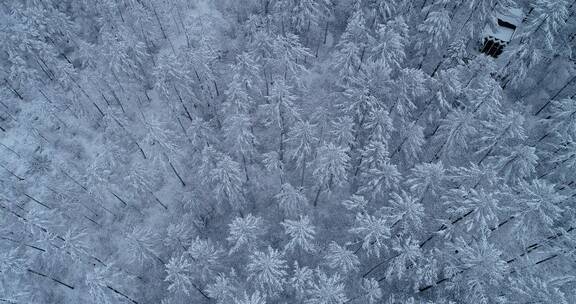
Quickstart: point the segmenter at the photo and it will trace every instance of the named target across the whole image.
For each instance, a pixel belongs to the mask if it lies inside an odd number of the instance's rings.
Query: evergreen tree
[[[504,178],[513,182],[516,182],[531,175],[535,170],[535,166],[538,160],[538,157],[535,153],[535,148],[520,144],[520,145],[506,149],[507,155],[499,159],[497,165]]]
[[[390,20],[384,24],[381,24],[378,29],[378,40],[373,51],[374,55],[374,60],[380,60],[387,65],[396,68],[400,68],[406,57],[405,48],[408,38],[408,26],[402,17],[397,17],[396,19]],[[384,1],[380,2],[384,4]]]
[[[382,298],[382,291],[380,287],[378,282],[374,279],[363,279],[362,284],[362,288],[365,293],[366,293],[366,298],[368,299],[368,303],[371,304],[375,303]]]
[[[441,144],[439,149],[436,153],[436,158],[440,155],[446,155],[446,157],[451,158],[455,157],[460,154],[457,152],[463,152],[468,148],[468,144],[477,132],[476,122],[470,112],[457,111],[450,112],[445,120],[444,118],[438,130],[438,135],[441,139]]]
[[[297,220],[286,220],[281,223],[284,228],[287,235],[289,235],[290,239],[285,248],[288,250],[295,250],[298,248],[307,252],[314,252],[314,246],[313,242],[315,235],[315,231],[314,226],[311,225],[310,220],[307,216],[301,217]]]
[[[330,267],[339,271],[339,272],[346,273],[357,271],[359,266],[360,262],[357,256],[353,252],[346,249],[334,242],[331,242],[328,247],[328,251],[325,256],[327,263]]]
[[[245,293],[242,299],[237,299],[233,302],[236,304],[265,304],[265,298],[261,296],[259,292],[257,290],[256,292],[249,296]]]
[[[233,284],[232,280],[229,276],[222,274],[218,274],[214,283],[207,285],[206,292],[211,298],[216,299],[218,303],[225,303],[229,300],[231,301],[238,292],[237,287]]]
[[[542,180],[534,180],[530,182],[521,182],[518,186],[519,197],[517,199],[518,206],[516,206],[517,210],[515,217],[516,222],[513,229],[518,233],[519,239],[527,239],[530,235],[539,234],[535,231],[548,230],[552,230],[557,225],[557,221],[561,219],[566,207],[562,207],[562,202],[566,201],[566,197],[554,190],[554,185]]]
[[[156,260],[163,264],[162,259],[158,256],[158,252],[156,248],[158,241],[158,236],[150,229],[146,227],[135,227],[126,237],[128,242],[127,251],[126,251],[128,259],[137,263],[143,266],[145,262],[150,262],[154,263]]]
[[[432,50],[437,51],[446,44],[450,36],[451,26],[449,12],[443,9],[436,10],[432,7],[430,12],[428,12],[426,18],[422,24],[418,25],[417,29],[421,34],[421,39],[416,44],[417,49],[423,51],[423,58],[420,64],[420,68],[430,51],[430,46]]]
[[[307,289],[307,288],[311,287],[314,274],[313,270],[312,270],[305,266],[301,268],[298,263],[299,262],[294,262],[294,269],[293,274],[288,281],[291,286],[295,289],[296,295],[298,299],[302,299],[304,297],[304,293]]]
[[[575,303],[573,182],[576,159],[573,48],[576,40],[575,0],[419,0],[363,0],[121,1],[25,0],[0,3],[0,303],[231,303],[246,304],[283,303],[326,304],[363,303]],[[501,40],[487,55],[482,53],[488,35]]]
[[[223,254],[223,250],[209,239],[201,239],[197,236],[190,244],[185,254],[190,257],[191,260],[195,262],[202,261],[202,263],[193,263],[191,271],[195,278],[205,281],[214,276],[222,265],[219,262]]]
[[[241,210],[244,203],[244,195],[242,191],[242,185],[244,181],[241,176],[241,172],[240,165],[229,157],[225,156],[217,162],[215,167],[210,172],[210,177],[214,186],[213,190],[216,195],[219,206],[222,202],[226,202],[233,208],[237,210]]]
[[[253,133],[252,123],[250,117],[244,114],[239,114],[231,116],[224,123],[224,130],[226,142],[236,153],[238,160],[242,162],[246,181],[249,181],[248,165],[256,151],[256,146],[258,143],[254,134]]]
[[[280,192],[275,196],[279,203],[281,209],[289,216],[294,216],[299,214],[303,212],[306,208],[308,204],[308,200],[304,194],[299,190],[295,189],[291,184],[287,183],[282,184]]]
[[[258,239],[265,233],[265,227],[263,222],[261,218],[249,214],[245,217],[238,217],[229,225],[230,229],[230,236],[226,239],[233,244],[233,246],[230,250],[230,254],[238,250],[242,247],[246,247],[251,250],[257,248]]]
[[[488,242],[485,236],[481,236],[481,240],[475,241],[469,246],[463,239],[458,239],[455,243],[450,245],[459,253],[455,258],[455,264],[457,271],[454,275],[462,275],[463,277],[461,282],[466,284],[464,288],[466,288],[465,295],[467,300],[474,301],[478,301],[478,303],[487,303],[495,297],[488,288],[495,286],[502,281],[509,265],[501,258],[502,252],[493,245]]]
[[[318,140],[315,135],[316,131],[316,126],[304,121],[297,121],[289,132],[287,141],[292,143],[295,147],[290,150],[291,157],[296,163],[298,167],[302,169],[301,175],[300,186],[302,187],[304,184],[306,170],[308,159],[311,156],[313,147]]]
[[[286,270],[287,266],[282,254],[268,246],[267,252],[256,251],[250,258],[251,262],[247,265],[247,270],[250,274],[249,279],[264,292],[270,296],[272,296],[282,291],[283,291],[287,274]]]
[[[351,233],[358,234],[362,239],[362,248],[366,250],[368,254],[373,254],[379,257],[382,249],[387,249],[386,242],[390,237],[390,225],[386,218],[374,216],[367,214],[359,213],[356,215],[355,226],[349,230]]]
[[[318,198],[322,190],[325,189],[331,191],[333,187],[343,184],[347,179],[346,172],[349,166],[349,157],[346,153],[347,148],[339,147],[331,143],[330,143],[319,148],[318,153],[317,163],[313,175],[318,181],[318,189],[313,204],[316,206]]]
[[[172,292],[182,292],[189,295],[189,289],[192,285],[191,278],[187,273],[191,267],[191,263],[186,259],[184,255],[180,255],[179,257],[172,257],[166,265],[166,269],[167,275],[165,281],[171,282],[169,286],[168,285],[168,290]]]
[[[311,286],[307,291],[307,296],[305,300],[305,304],[342,304],[348,301],[344,290],[345,286],[342,282],[341,278],[337,273],[332,276],[329,276],[321,270],[315,270],[316,279],[312,282]]]
[[[392,198],[389,202],[391,207],[387,207],[384,212],[389,215],[394,222],[392,226],[400,225],[401,231],[405,234],[409,233],[412,231],[418,231],[423,227],[422,220],[424,216],[424,208],[420,202],[403,191],[399,194],[395,193],[392,194]]]
[[[432,164],[424,163],[416,165],[412,170],[412,173],[407,182],[413,194],[417,195],[421,197],[429,193],[435,195],[443,188],[442,184],[445,178],[445,169],[441,163]]]
[[[406,275],[405,272],[407,268],[417,267],[417,265],[422,256],[422,253],[418,244],[419,243],[408,237],[405,241],[397,240],[399,239],[394,240],[392,249],[397,253],[394,257],[389,265],[386,273],[386,277],[390,280],[395,273],[399,280]]]
[[[279,142],[278,153],[281,162],[284,162],[285,147],[285,143],[288,131],[294,122],[300,119],[300,111],[295,103],[296,97],[291,93],[292,87],[286,83],[282,78],[276,78],[269,97],[270,103],[261,106],[266,114],[264,122],[267,125],[273,125],[278,129],[279,137]]]
[[[565,293],[559,288],[564,285],[573,281],[573,277],[559,277],[546,280],[532,276],[526,276],[515,280],[512,284],[512,289],[516,294],[509,299],[514,303],[520,303],[523,301],[538,301],[542,303],[563,303],[561,304],[569,303]]]

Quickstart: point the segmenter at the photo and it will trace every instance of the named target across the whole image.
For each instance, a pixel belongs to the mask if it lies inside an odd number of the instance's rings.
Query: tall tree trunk
[[[537,116],[541,112],[547,107],[548,107],[551,102],[557,97],[558,97],[561,92],[569,85],[575,80],[576,80],[576,76],[574,76],[559,90],[543,105],[534,113],[534,116]]]
[[[319,185],[313,202],[313,206],[316,207],[317,207],[317,203],[321,192],[322,190],[322,185]]]
[[[249,175],[248,172],[247,163],[246,158],[244,154],[242,154],[243,165],[245,173],[245,177],[247,182],[250,181]]]
[[[300,183],[300,187],[303,187],[304,182],[305,178],[306,165],[306,156],[305,154],[302,163],[301,179]]]

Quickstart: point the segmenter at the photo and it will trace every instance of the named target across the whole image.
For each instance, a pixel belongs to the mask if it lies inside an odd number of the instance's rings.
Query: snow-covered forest
[[[0,11],[0,303],[265,304],[323,304],[576,303],[576,23],[576,0],[1,0]]]

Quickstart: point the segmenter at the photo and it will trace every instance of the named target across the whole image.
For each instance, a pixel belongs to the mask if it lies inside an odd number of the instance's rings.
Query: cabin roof
[[[524,15],[521,9],[513,8],[515,9],[509,9],[507,12],[498,14],[498,18],[502,20],[512,24],[516,26],[519,26],[522,22]]]
[[[492,37],[501,41],[505,42],[509,42],[512,38],[516,29],[522,22],[523,14],[521,9],[510,9],[506,12],[497,14],[497,24],[494,26],[487,25],[484,30],[484,37]]]

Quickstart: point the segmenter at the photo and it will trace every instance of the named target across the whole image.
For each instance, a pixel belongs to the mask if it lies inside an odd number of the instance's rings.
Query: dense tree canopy
[[[175,304],[193,303],[244,304],[287,303],[323,304],[384,303],[576,303],[576,269],[576,183],[576,1],[568,0],[122,0],[6,0],[0,6],[0,303],[152,303]],[[499,56],[482,51],[489,31],[507,40],[500,31],[513,31]],[[517,20],[513,30],[504,20]]]

